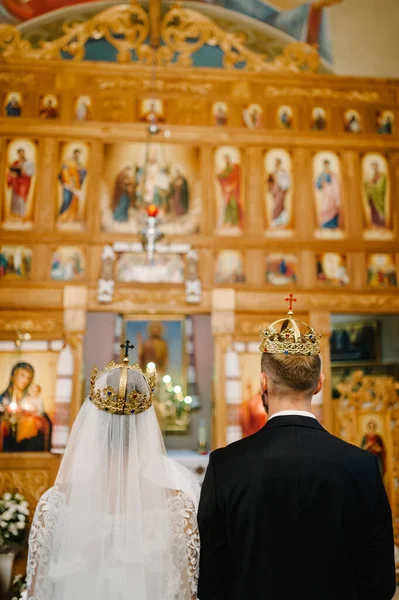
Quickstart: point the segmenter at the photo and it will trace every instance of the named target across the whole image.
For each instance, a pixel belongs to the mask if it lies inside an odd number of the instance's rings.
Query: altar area
[[[168,452],[202,479],[210,451],[251,433],[250,421],[259,403],[259,326],[284,316],[288,294],[295,294],[294,313],[322,334],[322,359],[326,380],[323,393],[314,398],[314,412],[327,430],[367,449],[383,446],[384,481],[390,497],[399,547],[399,406],[398,402],[399,316],[398,276],[399,260],[399,80],[336,74],[322,23],[329,17],[327,2],[312,11],[299,1],[279,10],[269,6],[265,22],[254,8],[269,5],[256,0],[252,14],[237,1],[231,10],[221,2],[150,2],[89,2],[24,19],[9,8],[0,30],[0,287],[0,400],[2,404],[0,493],[19,489],[33,511],[41,494],[53,484],[72,424],[89,389],[91,368],[121,358],[120,345],[128,338],[134,346],[131,358],[144,367],[154,361],[158,372],[157,412]],[[309,25],[305,36],[294,30],[288,11]],[[17,420],[22,409],[27,421]],[[158,237],[153,246],[152,226]]]

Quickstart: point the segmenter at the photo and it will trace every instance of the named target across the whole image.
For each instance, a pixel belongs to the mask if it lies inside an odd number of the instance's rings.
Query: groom
[[[261,329],[261,387],[264,404],[269,416],[267,424],[259,433],[212,453],[202,492],[199,513],[201,552],[198,597],[202,600],[287,600],[299,598],[310,600],[390,600],[395,594],[394,548],[391,511],[383,484],[377,459],[371,454],[330,435],[318,422],[311,412],[311,398],[321,390],[323,382],[319,352],[319,337],[309,326],[294,321],[291,309],[288,317]]]

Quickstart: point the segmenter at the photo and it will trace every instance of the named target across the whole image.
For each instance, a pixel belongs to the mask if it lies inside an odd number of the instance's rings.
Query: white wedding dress
[[[37,507],[30,532],[28,566],[28,600],[196,600],[200,543],[196,517],[199,493],[198,485],[191,473],[167,458],[153,406],[140,415],[113,415],[98,409],[87,398],[73,428],[55,485],[43,495]],[[139,374],[129,372],[128,386],[141,392]],[[105,388],[110,384],[108,379],[97,384]]]

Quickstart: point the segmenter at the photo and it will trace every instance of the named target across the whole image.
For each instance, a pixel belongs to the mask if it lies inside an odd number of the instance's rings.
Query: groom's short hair
[[[321,367],[321,361],[319,356],[282,355],[263,353],[261,361],[261,369],[271,380],[275,387],[290,391],[303,392],[310,392],[316,389],[320,377]]]

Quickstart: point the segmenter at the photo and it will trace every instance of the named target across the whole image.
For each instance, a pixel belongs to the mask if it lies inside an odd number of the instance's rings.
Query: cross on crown
[[[293,313],[293,303],[297,301],[297,300],[291,292],[290,294],[286,299],[285,297],[285,301],[289,303],[289,313]]]
[[[125,350],[124,357],[126,359],[130,358],[129,357],[129,350],[134,348],[134,347],[129,340],[126,340],[125,343],[120,345],[121,348]]]

